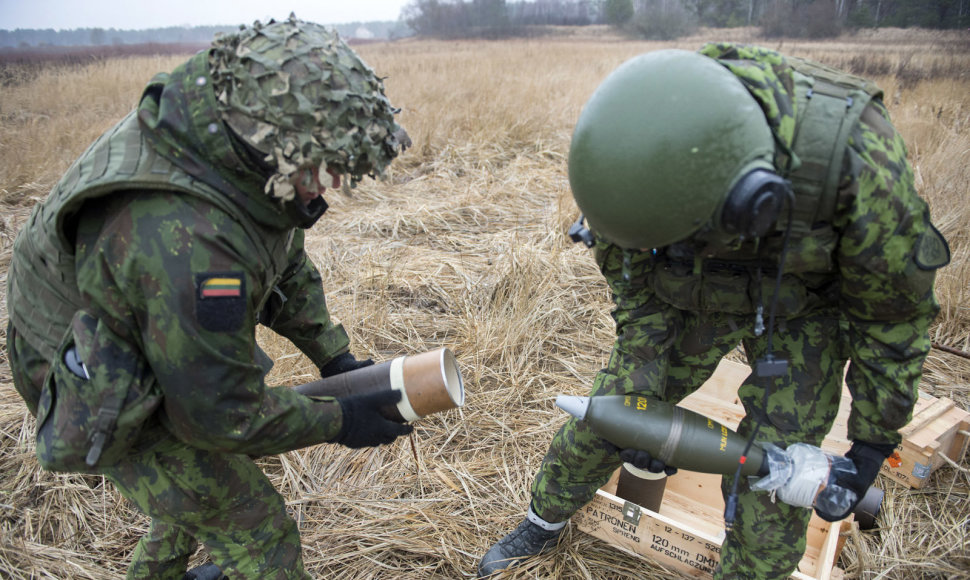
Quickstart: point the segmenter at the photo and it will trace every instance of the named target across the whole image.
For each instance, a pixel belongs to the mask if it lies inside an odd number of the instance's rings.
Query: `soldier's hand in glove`
[[[383,407],[395,405],[401,398],[401,391],[392,390],[351,396],[337,399],[342,411],[342,424],[340,432],[333,442],[352,448],[370,447],[390,443],[400,436],[411,433],[413,429],[412,425],[398,423],[384,417],[379,410]]]
[[[321,374],[321,378],[326,378],[346,372],[373,365],[374,363],[372,359],[358,360],[350,352],[346,352],[339,355],[330,361],[320,369]]]
[[[652,457],[648,451],[629,448],[618,451],[621,460],[632,465],[637,468],[658,474],[662,472],[669,476],[673,475],[678,471],[676,467],[668,466],[662,461]]]
[[[830,476],[829,484],[820,492],[816,502],[815,512],[823,519],[830,522],[842,520],[855,510],[876,478],[885,459],[889,457],[895,449],[895,445],[889,444],[880,444],[855,441],[845,457],[851,460],[855,467],[855,473],[848,471],[835,471],[835,476],[834,486]],[[846,510],[836,513],[818,507],[819,503],[826,504],[824,495],[839,493],[839,488],[849,490],[855,493],[855,501],[851,502]]]

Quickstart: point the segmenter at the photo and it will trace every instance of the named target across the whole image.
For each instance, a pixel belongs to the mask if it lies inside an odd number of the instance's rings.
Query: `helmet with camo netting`
[[[383,82],[335,32],[321,25],[299,20],[292,13],[286,21],[257,22],[234,33],[218,36],[209,51],[210,69],[223,120],[248,147],[265,156],[263,160],[274,172],[266,184],[266,193],[285,201],[295,198],[293,182],[305,168],[318,168],[322,176],[326,171],[347,177],[353,187],[366,176],[378,177],[397,155],[411,144],[406,132],[393,120],[399,110],[392,107],[384,92]]]

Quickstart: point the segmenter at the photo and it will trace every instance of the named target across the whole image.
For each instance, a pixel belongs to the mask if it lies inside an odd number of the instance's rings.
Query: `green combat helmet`
[[[210,68],[223,120],[248,147],[265,156],[262,161],[272,173],[266,185],[266,192],[284,202],[294,198],[293,178],[303,169],[317,167],[322,177],[328,169],[335,174],[348,176],[352,187],[366,176],[375,177],[411,142],[406,133],[394,120],[395,109],[384,94],[383,82],[336,33],[320,25],[299,20],[293,14],[284,22],[255,23],[234,33],[218,37],[210,50]]]
[[[608,76],[586,103],[574,130],[569,155],[569,181],[576,202],[597,235],[620,246],[630,248],[658,248],[684,239],[707,226],[717,228],[731,188],[754,170],[773,170],[774,140],[759,104],[732,73],[710,58],[684,50],[661,50],[631,58]]]

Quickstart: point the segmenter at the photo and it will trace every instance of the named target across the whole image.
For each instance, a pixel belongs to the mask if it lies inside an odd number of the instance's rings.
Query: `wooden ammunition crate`
[[[626,551],[652,560],[688,576],[710,577],[719,561],[721,547],[725,534],[723,524],[724,504],[721,495],[720,476],[679,470],[677,474],[668,478],[663,503],[657,513],[615,496],[619,470],[599,491],[593,500],[573,516],[572,520],[579,529]],[[843,578],[844,574],[836,565],[843,543],[839,533],[850,526],[850,520],[831,524],[813,515],[806,538],[807,548],[797,572],[791,577],[801,580],[815,579],[822,580]]]
[[[615,496],[619,470],[597,493],[596,497],[572,517],[578,528],[623,550],[652,560],[689,576],[710,577],[719,560],[720,548],[724,538],[723,517],[724,506],[720,488],[720,475],[703,474],[682,470],[668,479],[663,502],[657,513]],[[923,485],[930,473],[945,462],[941,454],[959,463],[967,449],[970,413],[957,407],[952,401],[920,393],[912,422],[902,430],[904,439],[897,452],[883,466],[883,474],[917,488]],[[750,371],[746,365],[724,360],[705,386],[681,402],[681,406],[702,414],[735,429],[744,413],[736,391]],[[852,526],[852,518],[831,525],[813,514],[808,531],[806,552],[793,578],[802,579],[839,579],[845,575],[836,563],[844,542],[839,534]],[[822,447],[831,453],[842,454],[850,447],[845,433],[851,397],[845,389],[838,419]]]

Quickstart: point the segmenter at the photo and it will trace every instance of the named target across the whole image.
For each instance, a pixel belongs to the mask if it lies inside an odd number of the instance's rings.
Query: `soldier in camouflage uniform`
[[[170,73],[157,75],[145,89],[137,108],[89,147],[35,211],[17,239],[8,276],[8,351],[16,387],[37,419],[37,454],[45,469],[103,474],[151,520],[150,532],[136,546],[127,578],[175,579],[204,576],[196,571],[186,574],[187,561],[201,541],[213,561],[234,579],[306,578],[297,523],[287,514],[284,500],[250,458],[331,442],[355,448],[388,444],[412,428],[383,418],[377,409],[400,398],[399,393],[311,399],[286,388],[267,388],[263,378],[273,364],[255,342],[258,322],[293,342],[327,377],[369,364],[350,355],[348,335],[328,314],[319,273],[303,252],[304,233],[326,210],[321,177],[332,187],[378,175],[409,143],[375,73],[331,30],[291,17],[285,22],[258,23],[222,37]]]
[[[933,293],[935,270],[949,262],[949,249],[930,221],[927,205],[917,194],[903,141],[890,123],[879,89],[866,81],[820,65],[750,46],[710,43],[698,53],[674,50],[653,52],[630,60],[609,76],[586,104],[573,135],[568,167],[573,194],[591,229],[573,231],[591,247],[613,294],[617,337],[607,366],[594,377],[592,396],[637,393],[677,403],[709,379],[720,359],[740,343],[755,369],[738,391],[746,412],[738,432],[781,447],[800,442],[819,446],[836,418],[846,362],[851,361],[845,378],[853,397],[848,429],[856,471],[838,482],[862,497],[901,438],[898,432],[910,419],[929,342],[928,328],[939,309]],[[570,418],[554,438],[534,480],[527,518],[483,557],[478,570],[482,578],[554,547],[569,517],[589,501],[623,461],[657,473],[676,469],[640,450],[621,450],[596,436],[585,423]],[[780,503],[738,480],[735,522],[725,541],[715,578],[786,579],[802,558],[810,510]],[[726,501],[736,481],[725,475],[722,486]],[[831,522],[848,516],[844,513],[818,513]]]

